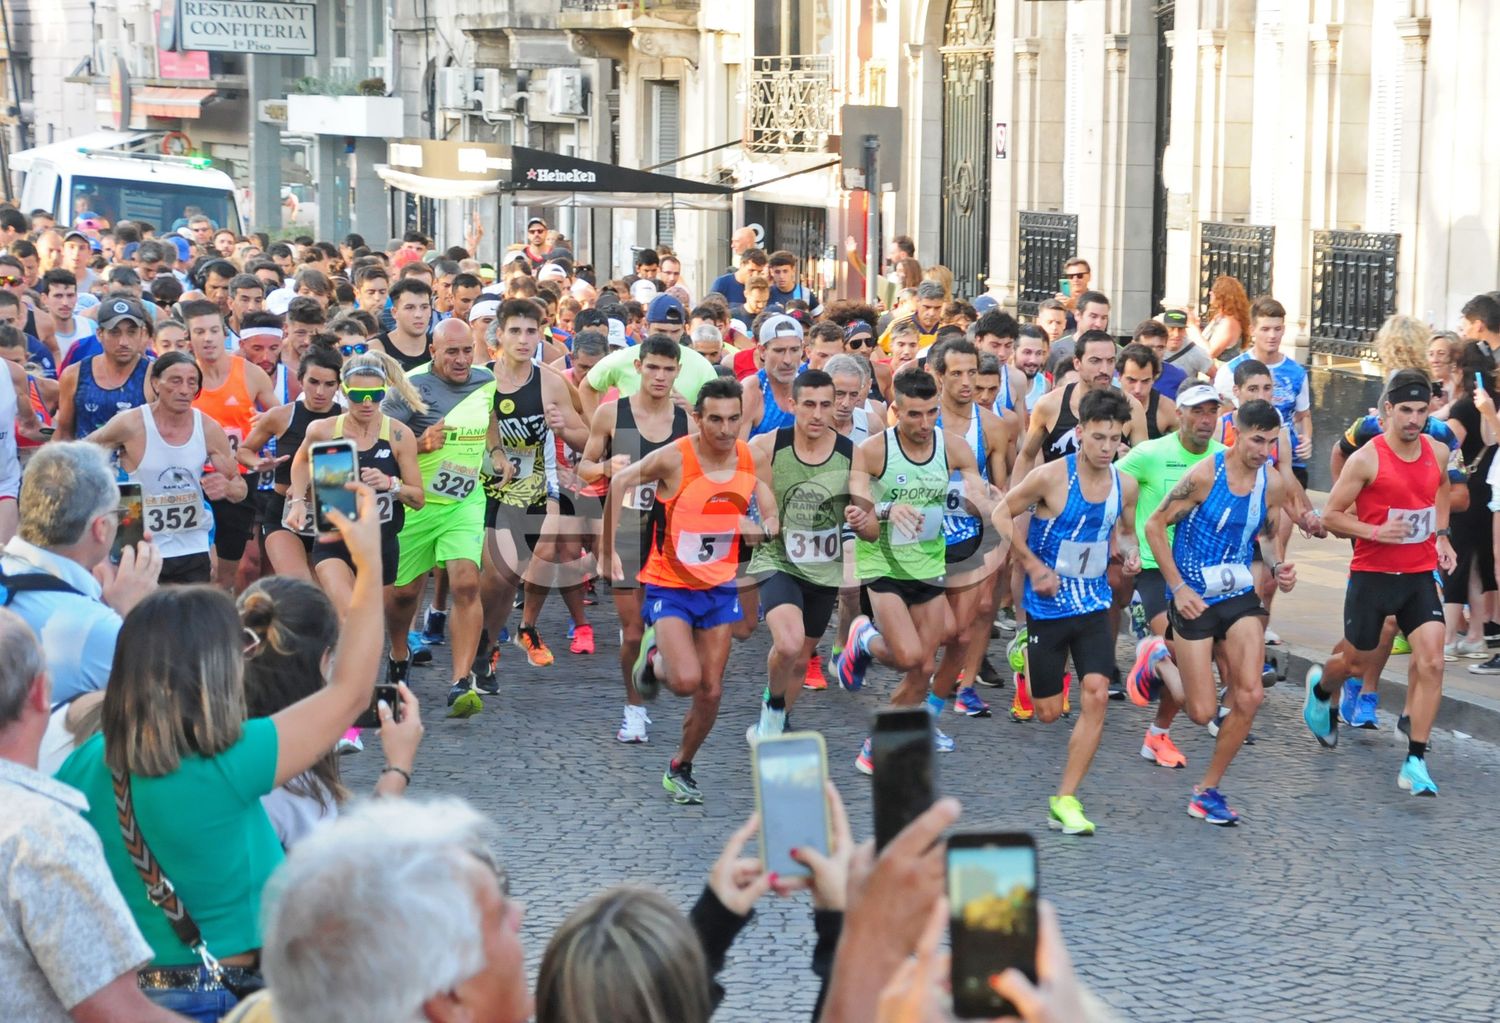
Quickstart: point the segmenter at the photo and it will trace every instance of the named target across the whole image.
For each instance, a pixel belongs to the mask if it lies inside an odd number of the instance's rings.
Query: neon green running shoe
[[[1053,830],[1060,830],[1067,835],[1094,835],[1096,826],[1084,816],[1080,802],[1075,796],[1068,795],[1049,797],[1049,814],[1048,827]]]
[[[1393,643],[1391,650],[1391,654],[1397,656],[1411,654],[1412,649],[1408,640],[1404,634],[1398,634]]]
[[[1026,669],[1025,652],[1028,641],[1028,629],[1022,625],[1007,646],[1007,654],[1012,672],[1024,673]]]
[[[632,680],[638,694],[646,701],[654,701],[660,692],[660,682],[657,678],[652,663],[652,656],[656,650],[654,626],[647,628],[644,632],[639,651],[632,667]]]
[[[474,679],[472,674],[467,683],[456,683],[450,693],[450,699],[449,708],[446,717],[464,719],[480,713],[483,708],[483,703],[482,699],[474,688]]]

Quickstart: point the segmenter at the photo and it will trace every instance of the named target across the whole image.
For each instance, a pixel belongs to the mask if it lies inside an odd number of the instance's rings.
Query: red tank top
[[[1438,487],[1443,484],[1444,473],[1425,436],[1421,438],[1420,454],[1413,462],[1402,459],[1391,448],[1383,434],[1370,442],[1377,454],[1378,465],[1375,477],[1356,497],[1355,509],[1358,520],[1378,527],[1397,517],[1408,525],[1408,538],[1399,544],[1388,544],[1365,539],[1356,539],[1350,570],[1389,573],[1424,573],[1436,570],[1436,499]]]
[[[228,356],[229,372],[224,382],[215,389],[203,389],[193,403],[193,407],[216,421],[227,435],[233,452],[251,431],[251,422],[257,411],[246,382],[245,361],[241,356]],[[251,471],[241,465],[241,475]]]
[[[685,437],[673,442],[683,465],[681,485],[674,497],[657,499],[665,518],[665,528],[659,532],[639,576],[640,582],[677,589],[705,590],[734,581],[739,562],[739,518],[747,512],[756,483],[753,458],[747,442],[736,441],[737,462],[732,479],[722,483],[706,476],[698,459],[695,437]]]

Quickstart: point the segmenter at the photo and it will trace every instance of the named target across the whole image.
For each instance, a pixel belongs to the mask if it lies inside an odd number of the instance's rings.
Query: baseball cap
[[[487,317],[494,318],[498,313],[499,301],[495,299],[487,299],[473,302],[467,320],[472,323],[479,319]]]
[[[184,263],[188,262],[192,256],[192,246],[189,240],[180,236],[170,238],[177,253],[177,260]]]
[[[631,298],[644,304],[651,303],[661,292],[654,281],[645,279],[640,279],[632,283],[630,290]]]
[[[532,217],[527,222],[527,228],[539,224],[545,227],[547,222],[541,217]]]
[[[982,314],[999,308],[999,301],[992,295],[984,294],[975,298],[972,302],[973,307],[977,313]]]
[[[610,348],[620,348],[627,347],[629,342],[626,335],[624,323],[618,319],[612,317],[607,320],[607,343]]]
[[[540,268],[537,273],[537,280],[541,281],[566,279],[567,275],[566,271],[560,266],[555,263],[547,263]]]
[[[1166,325],[1172,327],[1186,327],[1188,322],[1187,315],[1185,311],[1178,309],[1168,309],[1162,315],[1162,322]]]
[[[151,318],[139,301],[129,297],[115,297],[104,300],[99,306],[98,325],[101,330],[108,329],[125,320],[132,320],[142,327],[151,324]]]
[[[92,246],[94,240],[88,235],[82,231],[77,229],[71,229],[64,234],[64,242],[77,238]]]
[[[758,340],[761,345],[769,343],[777,338],[791,336],[801,339],[804,335],[802,326],[796,319],[787,315],[774,315],[763,321],[759,330]]]
[[[1177,407],[1181,409],[1194,407],[1209,403],[1222,404],[1223,400],[1216,390],[1209,384],[1195,384],[1180,391],[1176,400]]]
[[[647,324],[663,323],[675,325],[686,325],[687,318],[683,305],[678,299],[669,295],[661,294],[651,301],[647,313],[646,320]]]

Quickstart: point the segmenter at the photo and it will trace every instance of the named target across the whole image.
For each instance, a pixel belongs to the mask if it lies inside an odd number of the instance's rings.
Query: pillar
[[[284,58],[272,55],[252,55],[247,58],[248,81],[249,139],[252,207],[249,218],[252,230],[263,230],[274,235],[282,228],[281,202],[281,132],[279,126],[263,122],[259,116],[260,101],[285,98]]]

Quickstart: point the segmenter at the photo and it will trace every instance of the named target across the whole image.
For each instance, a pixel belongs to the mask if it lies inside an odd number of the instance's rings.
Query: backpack
[[[25,592],[63,592],[83,596],[84,594],[75,587],[56,577],[44,572],[31,572],[9,575],[0,568],[0,607],[8,607],[17,594]]]

